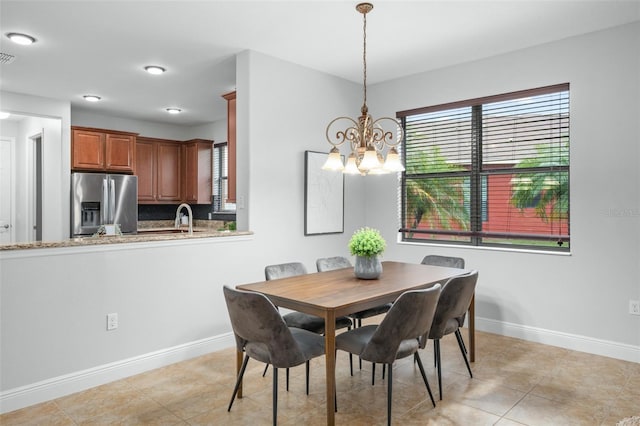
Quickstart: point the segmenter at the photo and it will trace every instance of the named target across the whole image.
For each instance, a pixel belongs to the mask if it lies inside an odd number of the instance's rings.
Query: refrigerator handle
[[[110,189],[109,198],[109,224],[113,224],[115,219],[115,206],[116,202],[115,191],[115,181],[113,178],[109,178],[109,191]]]
[[[108,178],[104,177],[102,184],[102,191],[101,214],[101,218],[100,225],[109,223],[108,219],[109,207],[109,203],[108,182],[107,184]]]

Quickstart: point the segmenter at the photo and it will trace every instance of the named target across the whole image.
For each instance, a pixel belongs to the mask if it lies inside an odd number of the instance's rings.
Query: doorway
[[[15,138],[2,137],[0,140],[0,244],[10,244],[15,242],[15,231],[14,227],[15,221],[15,203],[14,184],[15,176],[13,166],[15,162]]]

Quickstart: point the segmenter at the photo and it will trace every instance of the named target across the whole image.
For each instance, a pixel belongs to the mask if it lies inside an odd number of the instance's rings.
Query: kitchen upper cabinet
[[[183,145],[179,142],[153,138],[138,137],[136,144],[136,174],[138,178],[138,203],[143,204],[171,204],[183,201],[182,181],[183,160],[182,153]]]
[[[182,147],[180,143],[168,142],[161,142],[157,144],[157,200],[164,202],[178,202],[182,201],[182,182],[181,178],[182,174]]]
[[[212,193],[212,166],[213,140],[196,139],[184,142],[184,176],[185,202],[193,204],[210,204]]]
[[[138,177],[138,203],[156,202],[156,169],[157,167],[155,143],[139,137],[136,143],[136,174]]]
[[[72,127],[72,170],[83,171],[97,171],[123,173],[133,173],[136,161],[136,133],[100,129],[77,127]]]

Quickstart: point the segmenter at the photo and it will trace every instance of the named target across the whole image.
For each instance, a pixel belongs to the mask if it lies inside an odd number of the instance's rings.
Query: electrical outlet
[[[118,314],[116,313],[109,313],[111,314],[107,314],[107,330],[114,330],[118,328]]]
[[[629,314],[636,315],[640,315],[640,301],[636,300],[630,300],[629,303]]]

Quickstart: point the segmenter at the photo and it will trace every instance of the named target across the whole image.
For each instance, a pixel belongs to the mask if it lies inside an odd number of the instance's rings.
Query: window
[[[465,244],[479,246],[497,246],[569,251],[569,83],[396,113],[406,131],[403,146],[407,171],[402,174],[401,197],[401,231],[403,241]]]
[[[213,159],[213,212],[235,212],[236,208],[235,203],[228,202],[228,146],[226,142],[222,143],[214,144]]]

